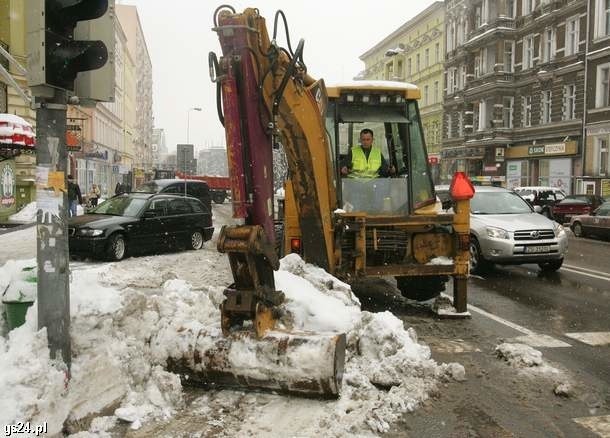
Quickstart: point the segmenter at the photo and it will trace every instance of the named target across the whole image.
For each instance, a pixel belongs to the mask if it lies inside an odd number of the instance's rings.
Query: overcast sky
[[[273,34],[273,20],[276,10],[282,9],[287,17],[292,47],[295,48],[300,38],[305,39],[304,58],[310,75],[331,82],[350,80],[365,68],[360,56],[404,23],[432,4],[434,0],[398,0],[350,1],[314,0],[298,1],[262,0],[223,2],[211,2],[207,0],[117,0],[117,3],[137,5],[153,66],[153,90],[155,127],[165,129],[168,150],[175,153],[175,144],[186,142],[189,108],[202,106],[203,112],[190,111],[190,142],[197,146],[224,145],[224,131],[216,116],[215,87],[210,80],[207,60],[209,51],[215,51],[220,58],[220,47],[216,33],[211,30],[214,10],[221,4],[230,4],[238,11],[255,6],[266,20],[269,34]],[[278,30],[278,40],[282,46],[286,46],[284,33]]]

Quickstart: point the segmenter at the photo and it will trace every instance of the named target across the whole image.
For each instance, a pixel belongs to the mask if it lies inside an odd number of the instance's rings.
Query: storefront
[[[547,186],[558,187],[564,190],[567,194],[571,194],[574,181],[574,169],[576,164],[577,144],[576,140],[564,142],[525,146],[516,146],[505,150],[506,167],[506,188],[513,188],[519,186]]]
[[[16,212],[16,188],[15,165],[14,159],[13,158],[0,161],[0,222],[6,221],[8,217]]]
[[[584,176],[576,179],[576,187],[579,193],[596,194],[606,198],[610,198],[610,123],[605,122],[589,125],[587,128],[587,146],[585,158],[586,162]]]

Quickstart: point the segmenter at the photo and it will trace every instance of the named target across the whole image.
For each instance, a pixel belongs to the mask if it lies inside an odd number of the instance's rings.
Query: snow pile
[[[35,301],[37,290],[36,277],[37,275],[36,260],[17,260],[19,261],[9,260],[2,269],[0,277],[0,292],[2,292],[2,302],[30,302]]]
[[[18,421],[49,422],[49,434],[58,433],[66,420],[78,420],[112,407],[114,416],[95,419],[88,431],[102,435],[118,421],[128,422],[133,430],[152,420],[167,420],[185,405],[178,375],[164,371],[168,358],[179,358],[193,352],[193,346],[204,352],[205,343],[220,333],[219,305],[223,297],[220,285],[194,287],[176,276],[174,269],[166,260],[169,256],[136,259],[130,270],[125,263],[81,266],[71,274],[71,327],[73,358],[70,383],[66,385],[64,370],[50,360],[44,330],[36,331],[36,305],[28,311],[26,325],[11,332],[8,339],[0,338],[0,418],[2,424],[12,424]],[[358,300],[347,285],[319,268],[305,263],[295,254],[281,260],[281,269],[276,274],[276,287],[287,295],[281,324],[290,329],[331,333],[347,333],[347,349],[342,394],[337,401],[325,402],[246,393],[252,398],[265,397],[287,411],[275,413],[286,418],[305,415],[301,423],[285,422],[285,435],[368,435],[387,431],[400,415],[413,410],[434,391],[440,381],[465,379],[464,368],[458,364],[438,364],[431,358],[429,348],[419,344],[414,329],[405,330],[401,321],[388,312],[378,313],[361,312]],[[235,401],[232,395],[218,396],[215,402],[219,407],[209,415],[234,411]],[[33,261],[8,263],[0,269],[0,279],[8,278]],[[244,424],[241,420],[224,431],[237,435],[257,422],[250,420]],[[246,341],[239,352],[245,367],[249,366],[252,350]],[[181,258],[199,257],[206,251],[182,253]],[[211,432],[222,419],[212,419],[209,423]],[[274,423],[260,423],[258,432]],[[223,391],[218,394],[241,394],[233,391]],[[217,270],[217,265],[210,264],[210,272]],[[309,406],[309,419],[302,406]],[[158,265],[146,261],[159,258]],[[76,436],[89,436],[84,432]]]
[[[37,210],[37,206],[36,202],[29,203],[19,211],[13,215],[9,216],[9,220],[14,222],[27,223],[32,223],[36,221]]]
[[[432,259],[426,264],[429,265],[453,265],[454,261],[453,259],[444,256],[440,256]]]

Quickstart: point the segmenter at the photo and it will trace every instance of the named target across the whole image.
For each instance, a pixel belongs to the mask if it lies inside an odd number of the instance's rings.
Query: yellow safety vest
[[[382,157],[380,149],[379,149],[371,145],[371,150],[369,154],[368,161],[361,146],[356,146],[351,149],[352,157],[352,171],[348,176],[352,178],[375,178],[379,176],[379,171],[382,164]]]

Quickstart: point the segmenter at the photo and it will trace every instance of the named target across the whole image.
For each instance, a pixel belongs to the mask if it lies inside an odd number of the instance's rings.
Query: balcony
[[[505,143],[512,139],[513,128],[495,127],[497,128],[487,128],[481,131],[475,131],[471,133],[467,133],[465,136],[465,141],[469,143],[484,144],[492,143],[494,144],[500,142]]]
[[[501,71],[493,71],[495,72],[488,73],[480,77],[468,80],[465,89],[465,93],[468,97],[490,89],[495,90],[499,87],[503,86],[508,87],[512,87],[514,80],[514,73],[512,73]]]
[[[507,34],[513,34],[516,30],[516,19],[504,16],[500,16],[495,18],[492,22],[484,24],[478,28],[471,31],[468,36],[468,40],[463,44],[467,48],[471,48],[492,40],[496,40],[500,37]]]

